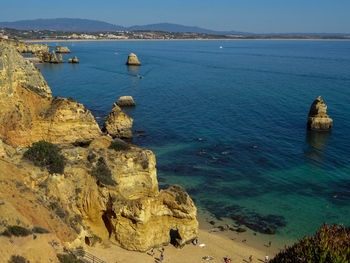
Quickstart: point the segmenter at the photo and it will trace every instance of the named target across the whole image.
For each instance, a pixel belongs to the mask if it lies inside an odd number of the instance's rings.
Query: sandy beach
[[[164,262],[178,263],[195,262],[209,262],[216,263],[223,262],[223,258],[227,257],[231,258],[233,263],[237,262],[249,262],[249,256],[253,257],[253,262],[264,262],[265,257],[267,254],[270,258],[276,254],[277,250],[273,246],[267,247],[263,250],[253,246],[248,242],[242,242],[243,235],[235,238],[233,234],[234,241],[219,233],[210,233],[203,229],[199,229],[199,243],[195,246],[191,244],[187,245],[183,249],[178,249],[170,245],[165,247],[164,258]],[[129,251],[114,246],[112,247],[91,247],[87,248],[87,251],[109,263],[133,263],[137,262],[150,263],[156,262],[160,255],[160,249],[154,249],[155,254],[153,257],[149,254]],[[202,258],[208,256],[214,258],[208,261]],[[200,247],[199,244],[205,244],[205,247]]]
[[[137,41],[201,41],[205,40],[210,41],[233,41],[252,40],[271,41],[275,40],[279,40],[308,41],[316,41],[314,40],[321,41],[350,41],[350,37],[349,39],[325,39],[311,38],[307,39],[289,38],[268,38],[270,39],[258,38],[251,39],[243,38],[236,38],[232,39],[220,38],[216,38],[214,39],[66,39],[51,39],[45,40],[41,39],[27,40],[24,39],[20,41],[22,41],[28,43],[50,43],[55,42],[59,43],[64,42],[106,42],[106,41],[110,42],[114,42]]]

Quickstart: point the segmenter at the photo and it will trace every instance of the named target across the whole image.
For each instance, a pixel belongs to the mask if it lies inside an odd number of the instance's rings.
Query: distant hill
[[[92,32],[109,31],[124,30],[124,27],[100,21],[94,20],[83,19],[63,18],[58,18],[54,19],[46,19],[24,20],[12,22],[0,22],[0,27],[4,27],[22,30],[52,30],[56,31],[77,32]]]
[[[217,31],[191,26],[187,26],[176,24],[166,23],[162,23],[146,25],[137,25],[129,27],[125,27],[118,25],[116,25],[101,21],[85,19],[67,18],[58,18],[54,19],[46,19],[24,20],[12,22],[0,22],[0,27],[11,28],[21,30],[48,30],[72,32],[101,32],[123,30],[134,31],[138,31],[142,30],[147,31],[155,31],[178,32],[183,33],[187,32],[192,33],[201,33],[217,35],[234,34],[243,34],[243,33],[232,31]]]
[[[167,23],[156,23],[158,24],[141,25],[137,25],[129,27],[128,30],[133,31],[138,31],[142,30],[149,31],[159,31],[174,32],[187,33],[185,32],[196,33],[200,33],[216,35],[238,34],[246,34],[248,33],[233,31],[219,31],[211,30],[194,26],[186,26],[177,24]]]

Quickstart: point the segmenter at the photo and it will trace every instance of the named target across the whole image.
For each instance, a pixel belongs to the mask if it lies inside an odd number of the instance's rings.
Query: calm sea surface
[[[267,228],[276,229],[276,236],[287,239],[299,238],[306,234],[311,234],[324,222],[350,224],[350,42],[342,41],[147,41],[143,42],[83,42],[67,43],[73,54],[64,56],[65,60],[77,54],[81,64],[39,65],[55,96],[72,97],[90,109],[99,123],[103,123],[114,102],[122,95],[132,95],[137,103],[136,108],[125,111],[134,118],[134,129],[146,130],[147,137],[139,137],[135,133],[134,144],[153,150],[157,158],[158,176],[161,188],[171,184],[179,184],[187,189],[197,206],[206,209],[216,217],[239,218],[241,222],[255,231],[264,232]],[[305,126],[310,105],[320,94],[328,106],[328,114],[335,120],[332,133],[307,133]],[[127,56],[131,52],[136,53],[143,64],[139,69],[125,66]]]

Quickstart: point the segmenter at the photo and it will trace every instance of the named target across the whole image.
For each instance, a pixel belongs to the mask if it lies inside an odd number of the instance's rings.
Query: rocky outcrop
[[[133,119],[123,112],[119,106],[115,102],[113,106],[113,107],[106,120],[104,124],[103,130],[113,137],[124,138],[132,138],[132,130],[131,130],[133,123]]]
[[[130,53],[128,57],[128,59],[126,63],[127,65],[140,66],[141,64],[136,55],[137,54],[131,53]]]
[[[63,59],[62,55],[60,54],[58,54],[58,63],[63,63],[64,62]]]
[[[71,53],[70,49],[68,47],[64,46],[56,46],[55,51],[57,53]]]
[[[40,63],[54,63],[52,64],[62,63],[63,61],[62,57],[63,56],[59,55],[59,59],[58,60],[55,51],[47,52],[43,52],[39,51],[34,54],[35,57],[39,59]]]
[[[121,107],[125,107],[136,106],[136,104],[133,98],[131,97],[133,96],[124,96],[120,97],[117,101],[116,104]]]
[[[79,62],[78,58],[76,57],[78,56],[74,56],[73,58],[68,59],[68,63],[73,63],[78,64]]]
[[[98,136],[101,132],[92,114],[80,104],[73,100],[57,98],[53,99],[51,96],[51,91],[41,74],[30,62],[25,60],[16,50],[14,47],[0,44],[0,59],[2,66],[0,72],[0,102],[2,106],[0,109],[0,134],[8,143],[18,146],[25,146],[37,141],[43,140],[55,143],[69,143],[78,140],[90,140]]]
[[[0,44],[3,43],[8,46],[13,46],[21,53],[31,53],[33,54],[39,52],[49,52],[49,46],[44,44],[27,44],[23,42],[19,41],[9,40],[0,40]]]
[[[324,102],[321,96],[319,96],[312,104],[309,112],[307,125],[308,129],[312,130],[316,130],[323,131],[330,130],[333,124],[333,120],[327,115],[327,106]]]

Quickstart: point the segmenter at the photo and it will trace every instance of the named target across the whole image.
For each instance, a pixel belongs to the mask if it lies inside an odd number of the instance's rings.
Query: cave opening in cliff
[[[170,244],[174,245],[172,246],[178,247],[180,246],[180,242],[182,238],[181,237],[177,229],[171,229],[170,232]]]

